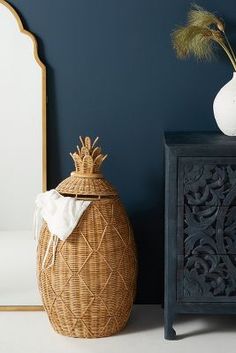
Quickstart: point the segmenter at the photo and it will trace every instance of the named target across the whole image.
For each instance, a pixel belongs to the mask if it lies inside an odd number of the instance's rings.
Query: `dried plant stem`
[[[232,55],[230,50],[229,50],[225,44],[220,41],[216,40],[216,42],[220,45],[227,55],[233,66],[235,71],[236,71],[236,61],[234,59],[233,55]]]
[[[225,32],[223,30],[223,34],[226,42],[229,48],[235,62],[236,62],[236,56],[232,47]]]

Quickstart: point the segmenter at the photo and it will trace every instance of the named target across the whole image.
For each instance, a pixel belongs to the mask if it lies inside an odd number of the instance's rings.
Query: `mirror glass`
[[[35,306],[42,305],[38,291],[36,276],[36,244],[33,233],[33,224],[34,202],[36,195],[46,188],[45,153],[45,67],[38,58],[36,41],[32,34],[24,30],[19,17],[13,8],[6,1],[0,1],[0,132],[0,163],[1,167],[0,182],[0,193],[1,197],[0,212],[0,308],[7,307]]]

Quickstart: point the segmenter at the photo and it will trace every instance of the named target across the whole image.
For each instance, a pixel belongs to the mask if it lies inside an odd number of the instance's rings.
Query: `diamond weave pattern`
[[[70,237],[65,241],[60,241],[57,247],[55,261],[53,266],[42,271],[42,261],[50,238],[50,234],[45,224],[42,229],[38,249],[38,273],[39,285],[45,309],[48,313],[49,319],[54,329],[61,334],[76,337],[102,337],[111,335],[121,330],[127,323],[133,303],[136,287],[137,265],[135,245],[132,230],[123,206],[118,198],[93,201],[80,220]],[[50,263],[52,256],[52,250],[50,250],[46,265]]]

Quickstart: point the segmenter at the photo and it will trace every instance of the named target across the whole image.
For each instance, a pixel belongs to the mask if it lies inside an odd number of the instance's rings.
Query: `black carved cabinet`
[[[173,328],[173,320],[178,313],[219,314],[236,314],[236,138],[225,136],[219,133],[166,133],[165,138],[166,172],[165,205],[165,339],[175,339],[176,334]]]

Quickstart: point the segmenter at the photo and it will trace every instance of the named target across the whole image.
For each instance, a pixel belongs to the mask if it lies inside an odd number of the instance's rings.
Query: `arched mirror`
[[[33,234],[33,224],[34,202],[36,195],[46,189],[46,70],[38,55],[35,37],[23,28],[19,15],[6,1],[0,0],[0,144],[0,163],[1,167],[0,182],[0,310],[39,310],[43,308],[38,291],[36,276],[36,246]]]

